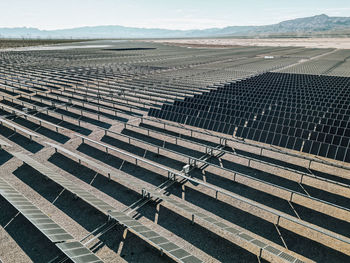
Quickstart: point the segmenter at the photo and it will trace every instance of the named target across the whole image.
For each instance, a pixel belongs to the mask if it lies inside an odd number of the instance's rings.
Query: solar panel
[[[102,263],[103,261],[84,246],[79,242],[64,242],[66,243],[61,243],[55,245],[61,250],[61,251],[75,263]]]
[[[186,124],[210,130],[232,135],[235,126],[238,126],[236,136],[295,150],[301,151],[302,141],[317,141],[317,143],[307,143],[303,148],[303,152],[324,156],[326,146],[322,146],[322,152],[320,143],[348,148],[348,139],[350,139],[350,128],[347,123],[349,119],[348,106],[350,99],[349,93],[343,91],[347,89],[348,78],[343,78],[324,76],[267,72],[241,81],[225,84],[221,89],[214,89],[183,100],[178,100],[173,104],[166,105],[166,112],[175,118],[163,117],[161,109],[159,117],[177,122]],[[344,149],[340,150],[338,155],[335,148],[330,147],[326,157],[339,160],[346,160],[343,155]],[[194,113],[190,110],[195,106],[197,110],[196,114],[202,119],[197,121],[187,117]],[[153,116],[155,109],[151,108],[149,116]],[[341,96],[334,96],[335,92]],[[232,129],[226,125],[233,125]],[[272,139],[270,134],[275,134]]]
[[[334,159],[336,155],[337,149],[338,148],[334,145],[329,145],[329,149],[327,155],[328,158]]]
[[[346,148],[344,147],[339,146],[337,151],[335,159],[340,161],[344,161],[346,153]]]
[[[122,212],[117,212],[113,211],[108,214],[118,222],[126,227],[133,233],[150,243],[154,246],[157,247],[165,253],[180,262],[191,262],[198,263],[203,261],[201,260],[187,252],[187,251],[179,247],[175,244],[167,239],[161,236],[157,233],[148,228],[149,227],[144,226],[136,220],[126,214]]]
[[[195,216],[193,219],[199,218],[213,225],[213,227],[217,227],[224,231],[239,237],[251,243],[260,248],[264,249],[268,252],[283,258],[294,257],[289,254],[285,253],[282,255],[280,250],[270,245],[269,245],[262,241],[253,237],[241,230],[236,229],[229,226],[224,223],[217,220],[190,207],[186,205],[181,202],[174,200],[170,197],[162,194],[158,192],[150,192],[152,198],[156,199],[160,199],[173,205],[177,207],[177,209],[183,210],[185,212]],[[129,220],[123,215],[119,213],[118,215],[122,217],[124,221],[125,220]],[[147,231],[143,229],[142,231]],[[177,247],[173,247],[174,249]]]
[[[2,196],[24,216],[28,220],[48,238],[52,243],[67,241],[73,239],[73,237],[57,224],[26,198],[16,190],[9,184],[4,180],[0,178],[0,195]]]
[[[12,155],[26,163],[32,167],[36,170],[72,193],[75,194],[85,201],[98,209],[103,212],[107,212],[109,210],[113,210],[114,208],[108,204],[102,201],[92,194],[85,190],[84,190],[69,180],[58,174],[46,166],[29,157],[28,155],[16,152],[10,152]]]
[[[310,153],[311,151],[312,141],[305,141],[302,151],[306,153]]]

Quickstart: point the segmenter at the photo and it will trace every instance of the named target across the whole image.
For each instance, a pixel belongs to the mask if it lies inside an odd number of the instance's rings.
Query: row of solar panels
[[[271,83],[271,81],[278,82],[294,84],[294,83],[299,84],[299,82],[305,83],[309,83],[310,80],[317,82],[336,83],[334,84],[341,83],[349,83],[349,79],[345,77],[337,76],[323,76],[317,75],[297,74],[289,73],[283,74],[271,72],[268,72],[268,74],[264,74],[259,76],[259,81],[263,83]],[[271,79],[270,77],[275,74],[279,78]],[[250,81],[254,82],[256,79]]]
[[[350,162],[350,158],[349,137],[334,135],[312,131],[310,136],[310,131],[284,126],[273,124],[264,130],[260,130],[256,128],[233,125],[229,123],[216,121],[214,120],[201,118],[191,117],[185,115],[162,111],[155,109],[150,109],[149,116],[181,123],[231,135],[233,135],[237,126],[236,136],[286,148],[321,156],[341,161]],[[240,123],[244,122],[244,120],[240,118]],[[274,130],[270,127],[274,125]],[[306,143],[304,147],[302,142]],[[308,146],[312,144],[312,148]]]
[[[155,247],[167,254],[178,262],[189,263],[198,263],[202,261],[197,258],[160,235],[149,228],[144,226],[136,220],[129,216],[116,210],[111,206],[102,200],[98,198],[86,190],[81,188],[69,180],[25,154],[17,152],[9,152],[9,153],[38,171],[42,174],[94,207],[103,213],[110,216],[118,222],[127,227],[135,234],[142,237],[142,238]],[[93,259],[94,254],[82,245],[77,242],[57,244],[57,247],[74,262],[79,263],[102,262]],[[41,227],[42,221],[36,222],[38,227],[52,242],[65,241],[73,238],[70,235],[62,231],[57,224],[51,226],[46,224],[46,223]],[[43,218],[39,209],[36,209],[24,207],[30,211],[25,215],[31,222],[34,217],[34,220]],[[18,198],[10,196],[8,199],[13,205],[28,206],[29,201],[23,199],[23,198],[18,201],[12,198]],[[81,156],[75,156],[75,154],[55,144],[47,143],[49,145],[61,150],[64,150],[76,158],[81,159]],[[0,194],[4,194],[6,199],[7,189],[3,191],[0,190]],[[94,164],[91,160],[83,159],[87,162]],[[86,251],[90,252],[88,256]],[[41,216],[37,216],[38,212]]]
[[[257,99],[252,96],[249,96],[249,100],[240,98],[235,95],[234,99],[225,98],[215,99],[207,99],[191,97],[187,97],[182,101],[176,100],[174,103],[175,106],[184,106],[195,109],[206,109],[210,106],[215,110],[219,112],[232,110],[231,105],[237,110],[248,110],[261,109],[282,114],[291,114],[289,115],[302,114],[306,115],[311,113],[321,117],[335,117],[339,118],[338,115],[350,115],[350,106],[347,102],[349,100],[345,100],[340,103],[327,103],[318,101],[314,102],[315,105],[306,100],[300,100],[290,103],[294,105],[288,105],[283,100],[283,106],[280,101],[276,102],[271,96],[268,100],[262,100],[260,95]]]
[[[202,110],[210,109],[214,112],[227,112],[228,115],[231,110],[237,110],[244,111],[251,110],[258,112],[263,110],[271,113],[275,115],[289,115],[293,117],[298,114],[316,116],[327,118],[333,118],[349,120],[350,106],[345,100],[342,104],[337,104],[325,106],[318,106],[323,103],[318,103],[314,106],[311,105],[306,101],[302,103],[295,103],[294,107],[275,105],[275,101],[271,99],[267,102],[262,103],[254,101],[251,96],[249,101],[238,100],[236,96],[235,100],[230,101],[224,98],[220,101],[210,100],[212,99],[205,100],[192,98],[181,101],[176,100],[173,106]]]
[[[342,146],[346,147],[347,145],[346,141],[350,138],[350,122],[341,121],[342,122],[331,119],[327,119],[327,125],[321,124],[316,124],[310,121],[317,120],[313,117],[309,116],[306,121],[297,120],[293,119],[281,118],[263,115],[258,115],[255,120],[250,119],[245,126],[246,118],[252,117],[250,112],[240,112],[237,116],[244,115],[241,117],[234,117],[221,114],[204,112],[205,111],[196,111],[184,108],[181,109],[174,107],[174,112],[151,109],[149,113],[150,116],[156,117],[183,123],[194,126],[199,126],[206,129],[217,131],[225,133],[222,128],[218,127],[226,124],[235,125],[240,129],[255,129],[274,133],[276,132],[304,139],[308,139],[311,132],[311,139],[336,145],[342,142]],[[245,138],[245,131],[242,135],[238,135]],[[337,124],[341,127],[335,127],[334,124]],[[232,135],[234,133],[227,133]],[[301,119],[305,120],[306,118]]]
[[[187,102],[196,101],[196,103],[198,99],[205,101],[218,102],[236,102],[234,103],[242,102],[249,103],[254,102],[258,105],[262,105],[270,102],[282,97],[288,96],[288,100],[284,101],[283,105],[277,104],[270,105],[270,107],[283,110],[285,108],[299,108],[299,106],[309,106],[318,110],[323,110],[325,106],[331,107],[333,105],[340,105],[345,108],[349,108],[349,105],[345,104],[342,104],[348,100],[347,96],[343,96],[339,98],[339,96],[331,95],[335,93],[324,95],[322,95],[322,100],[314,100],[315,97],[308,97],[303,93],[301,93],[296,90],[289,91],[285,94],[278,94],[279,90],[265,91],[254,90],[248,91],[249,87],[247,87],[239,93],[234,91],[234,94],[230,94],[225,90],[220,87],[216,91],[208,92],[201,94],[195,94],[191,97],[186,97],[184,100]],[[250,96],[248,99],[246,96],[249,91]],[[317,94],[318,95],[323,91],[318,91]],[[336,110],[337,108],[333,109],[326,109],[329,110]],[[221,94],[223,96],[217,96],[217,94]],[[344,94],[347,92],[340,91]]]
[[[277,215],[284,219],[294,221],[294,217],[290,217],[273,209],[268,208],[248,199],[243,198],[230,192],[228,192],[220,188],[209,183],[204,182],[200,180],[194,179],[179,172],[170,169],[171,172],[178,177],[185,178],[190,181],[194,182],[194,183],[202,185],[217,191],[223,194],[234,198],[235,199],[241,200],[245,199],[243,202],[249,203],[259,209],[261,209],[266,212],[267,211],[273,215]],[[106,149],[106,152],[113,151],[115,151],[124,155],[134,158],[137,165],[139,165],[142,163],[146,164],[147,166],[151,165],[155,167],[159,167],[160,169],[169,171],[169,168],[163,166],[143,158],[144,157],[137,156],[133,154],[108,145],[108,144],[103,143],[81,136],[86,143],[88,141],[92,143],[100,146]],[[311,229],[315,229],[315,226],[305,222],[301,220],[296,223],[301,226],[305,227],[309,230]],[[317,232],[323,234],[328,235],[331,233],[323,229],[318,229]],[[196,159],[200,163],[206,163],[202,160]],[[303,235],[300,231],[297,233]],[[253,211],[249,211],[250,214]],[[347,242],[349,241],[344,241]]]
[[[260,127],[262,128],[265,124],[278,125],[286,126],[292,128],[296,128],[310,131],[311,132],[315,130],[319,132],[323,131],[324,132],[340,136],[350,137],[350,120],[341,120],[334,118],[321,118],[317,116],[303,115],[299,114],[294,116],[295,118],[289,114],[279,114],[284,117],[270,115],[269,112],[263,114],[253,114],[252,111],[237,111],[233,110],[229,111],[230,115],[223,113],[218,113],[211,110],[209,111],[199,110],[183,107],[173,106],[168,105],[163,107],[164,112],[170,111],[174,113],[179,113],[190,117],[201,118],[234,124],[241,125],[242,121],[236,119],[241,116],[244,119],[243,124],[247,119],[249,127],[253,126],[253,128]]]
[[[225,84],[216,88],[221,93],[225,94],[229,97],[235,96],[241,96],[247,92],[254,93],[254,96],[260,95],[264,97],[272,96],[275,97],[279,97],[285,95],[289,95],[293,98],[301,97],[306,94],[313,94],[317,97],[309,97],[303,98],[309,101],[314,101],[315,98],[320,97],[320,95],[330,95],[330,97],[322,98],[326,101],[330,99],[334,99],[336,103],[337,102],[342,100],[350,95],[349,91],[345,90],[343,96],[339,97],[334,94],[334,92],[341,91],[344,87],[340,86],[335,88],[334,85],[328,86],[329,85],[318,86],[323,84],[321,83],[316,86],[310,85],[306,83],[300,84],[299,88],[296,84],[290,85],[285,85],[278,83],[273,82],[265,85],[262,83],[246,83],[241,81],[239,82],[234,82],[234,84],[228,85]],[[208,94],[209,97],[213,95]],[[348,85],[346,82],[344,85]],[[276,85],[275,87],[271,85]]]
[[[282,125],[272,123],[262,122],[257,121],[252,124],[248,124],[246,127],[242,126],[238,126],[236,136],[245,138],[252,139],[252,133],[256,132],[261,133],[270,133],[274,134],[276,133],[289,136],[306,140],[310,140],[317,141],[323,143],[323,142],[337,146],[339,145],[344,147],[348,147],[349,145],[350,136],[348,135],[344,136],[336,134],[336,132],[331,129],[327,129],[323,132],[315,131],[312,129],[303,129]],[[264,142],[266,141],[259,140],[258,141]]]
[[[278,100],[272,97],[270,105],[260,105],[259,101],[250,96],[255,88],[262,88],[259,79],[271,79],[270,83],[282,81],[288,74],[287,78],[304,78],[304,76],[294,76],[290,74],[274,73],[266,73],[255,77],[228,85],[224,88],[186,98],[182,101],[176,101],[172,104],[164,104],[161,110],[150,108],[149,116],[160,118],[227,134],[233,135],[237,126],[236,136],[300,151],[335,159],[342,161],[349,161],[348,157],[350,133],[350,104],[343,103],[340,107],[333,108],[314,105],[318,110],[307,110],[310,106],[307,102],[300,108],[285,106],[289,98]],[[241,85],[246,82],[246,98],[237,97],[233,100],[227,100],[226,90],[230,90],[235,85]],[[323,80],[322,76],[309,76],[305,78]],[[339,78],[326,77],[335,83]],[[338,99],[344,97],[344,93],[340,93]],[[316,99],[322,100],[319,95],[315,95]],[[346,102],[347,98],[339,101]],[[255,85],[250,87],[251,82]],[[306,86],[301,88],[309,89]],[[348,88],[344,85],[343,89]],[[350,83],[346,81],[341,83]],[[272,87],[277,89],[281,87]]]
[[[74,240],[74,238],[48,216],[44,213],[8,183],[4,180],[0,178],[0,195],[4,198],[41,232],[66,255],[69,257],[72,262],[79,263],[101,263],[104,262],[82,244],[79,242]]]
[[[213,113],[222,114],[230,116],[235,115],[240,111],[247,112],[247,111],[251,112],[258,113],[262,116],[264,115],[276,117],[280,117],[301,120],[305,120],[310,119],[309,121],[315,122],[317,123],[323,121],[323,119],[336,119],[340,121],[348,122],[350,118],[350,109],[345,110],[341,110],[337,113],[327,112],[316,110],[310,110],[299,108],[294,108],[289,111],[285,111],[271,110],[269,105],[257,106],[259,105],[246,105],[250,103],[249,102],[244,105],[239,105],[239,103],[232,105],[225,105],[225,103],[220,103],[217,105],[209,101],[204,103],[198,102],[197,104],[193,103],[182,105],[178,105],[177,101],[175,101],[174,106],[169,105],[165,103],[162,107],[163,110],[175,109],[178,111],[184,111],[191,110],[200,112],[203,111],[206,113]],[[319,119],[314,119],[317,117]],[[262,111],[264,114],[262,115]]]

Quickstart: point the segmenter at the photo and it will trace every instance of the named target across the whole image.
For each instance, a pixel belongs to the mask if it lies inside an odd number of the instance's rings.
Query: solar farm
[[[53,263],[82,262],[272,262],[291,263],[314,262],[350,262],[350,50],[327,48],[240,46],[228,48],[196,48],[141,41],[96,40],[87,42],[62,44],[51,47],[16,51],[0,51],[0,262],[48,262]]]

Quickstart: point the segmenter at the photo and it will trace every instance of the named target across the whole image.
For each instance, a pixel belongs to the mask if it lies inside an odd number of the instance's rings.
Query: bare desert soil
[[[329,48],[346,49],[350,49],[350,38],[285,38],[287,39],[280,38],[258,39],[250,39],[228,38],[216,39],[173,39],[155,40],[151,40],[154,42],[161,43],[165,43],[173,45],[185,46],[192,47],[209,47],[216,48],[220,47],[227,48],[237,46],[291,46],[313,48]]]

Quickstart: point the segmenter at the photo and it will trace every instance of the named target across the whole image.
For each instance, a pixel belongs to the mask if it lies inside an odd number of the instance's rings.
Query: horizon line
[[[68,30],[80,28],[102,27],[105,26],[105,27],[112,26],[117,26],[130,28],[143,29],[165,30],[174,31],[184,31],[199,30],[220,29],[226,28],[229,27],[237,27],[262,26],[266,26],[278,24],[282,22],[299,19],[325,15],[328,17],[334,17],[332,18],[340,17],[342,16],[330,16],[324,13],[321,14],[309,16],[297,17],[290,19],[282,20],[276,23],[269,24],[265,24],[255,25],[257,24],[249,25],[229,25],[221,27],[196,28],[188,29],[178,29],[168,28],[146,27],[139,27],[135,26],[119,25],[115,24],[115,25],[110,24],[108,25],[88,25],[84,26],[84,25],[80,26],[65,28],[48,29],[44,29],[39,27],[24,26],[10,27],[0,27],[2,29],[16,29],[21,28],[32,29],[36,29],[42,31],[51,31],[64,30]]]

